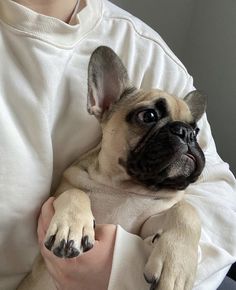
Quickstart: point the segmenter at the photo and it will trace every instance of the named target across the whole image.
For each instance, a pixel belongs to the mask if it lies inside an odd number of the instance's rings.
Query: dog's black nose
[[[190,143],[196,141],[196,135],[193,129],[188,125],[184,123],[180,122],[174,122],[170,125],[170,129],[171,133],[177,136],[186,143]]]

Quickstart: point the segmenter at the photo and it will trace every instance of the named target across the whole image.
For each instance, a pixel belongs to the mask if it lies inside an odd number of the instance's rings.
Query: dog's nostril
[[[171,130],[172,134],[176,135],[184,139],[186,137],[187,133],[187,129],[178,125],[171,127],[170,132]]]
[[[178,123],[174,123],[176,124],[172,124],[172,126],[170,128],[170,132],[174,135],[178,136],[179,137],[184,141],[188,143],[191,142],[193,142],[195,139],[195,135],[192,129],[185,126],[185,125]]]

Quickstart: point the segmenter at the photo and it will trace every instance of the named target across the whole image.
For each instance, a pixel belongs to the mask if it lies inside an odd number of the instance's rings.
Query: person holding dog
[[[63,171],[79,156],[97,143],[100,136],[100,130],[96,120],[86,113],[87,76],[87,67],[90,55],[97,46],[105,44],[113,48],[122,59],[127,67],[130,78],[136,86],[146,88],[151,87],[160,88],[182,98],[193,89],[193,81],[182,64],[173,54],[159,35],[133,16],[106,1],[96,0],[78,2],[74,0],[46,1],[5,0],[0,2],[0,14],[1,48],[2,56],[0,80],[1,124],[1,185],[0,254],[1,258],[0,273],[0,290],[14,290],[30,269],[38,249],[35,233],[36,220],[42,204],[56,188]],[[187,199],[198,211],[202,222],[202,232],[199,250],[199,266],[195,288],[200,289],[216,289],[223,279],[236,256],[235,249],[236,237],[235,232],[235,180],[228,167],[218,156],[207,120],[205,115],[199,122],[200,132],[199,139],[206,155],[206,167],[200,180],[189,188]],[[41,250],[49,271],[53,278],[57,289],[96,289],[124,289],[149,289],[149,285],[143,280],[142,269],[146,260],[145,248],[140,238],[112,225],[96,226],[96,243],[94,248],[73,262],[59,259],[46,249],[42,242],[49,223],[53,215],[53,197],[43,205],[39,220],[38,233]]]

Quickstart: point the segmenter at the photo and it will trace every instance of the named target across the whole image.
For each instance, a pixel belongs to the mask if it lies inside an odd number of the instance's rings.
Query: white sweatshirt
[[[159,88],[181,97],[193,89],[192,79],[182,64],[173,54],[158,34],[134,17],[105,0],[88,0],[87,6],[77,15],[79,23],[73,26],[64,23],[57,19],[38,14],[9,0],[0,0],[0,156],[1,160],[0,167],[0,290],[13,290],[24,276],[31,268],[34,258],[38,251],[36,235],[36,224],[40,206],[49,197],[51,184],[55,187],[62,171],[81,154],[96,144],[100,135],[100,130],[96,120],[86,112],[87,80],[87,68],[90,55],[98,45],[107,45],[113,48],[122,59],[128,70],[130,78],[137,87],[150,88]],[[199,123],[201,128],[200,141],[206,156],[206,167],[199,181],[188,188],[187,200],[198,210],[202,220],[201,257],[195,289],[207,290],[216,289],[222,280],[230,265],[236,258],[236,198],[235,181],[226,164],[218,157],[208,122],[205,116]],[[142,274],[147,255],[143,242],[140,238],[129,234],[119,227],[117,235],[109,290],[135,289],[139,290],[149,289]]]

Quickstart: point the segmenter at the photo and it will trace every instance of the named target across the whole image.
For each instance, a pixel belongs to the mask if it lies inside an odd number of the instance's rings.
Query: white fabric
[[[19,282],[30,269],[38,248],[36,238],[36,222],[40,206],[49,195],[51,183],[55,187],[62,171],[81,154],[97,143],[100,133],[99,127],[95,119],[87,114],[86,107],[87,83],[87,67],[89,58],[93,50],[100,45],[109,45],[120,55],[126,66],[133,83],[138,87],[148,88],[153,87],[164,89],[173,94],[182,97],[193,88],[192,80],[184,67],[167,46],[158,34],[137,19],[106,1],[98,0],[89,0],[87,6],[77,15],[79,24],[71,26],[51,17],[40,15],[9,0],[0,0],[0,49],[1,53],[0,76],[0,156],[1,160],[0,171],[0,290],[13,290]],[[202,219],[201,257],[196,285],[196,289],[216,289],[225,275],[227,268],[236,258],[236,204],[235,181],[226,164],[218,157],[206,117],[200,121],[200,141],[207,158],[207,167],[198,183],[189,187],[187,198],[197,209]],[[142,269],[146,259],[147,251],[142,251],[143,243],[141,239],[120,229],[117,236],[109,290],[120,289],[145,289],[145,284],[141,285]],[[125,251],[128,242],[130,251]]]

